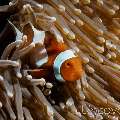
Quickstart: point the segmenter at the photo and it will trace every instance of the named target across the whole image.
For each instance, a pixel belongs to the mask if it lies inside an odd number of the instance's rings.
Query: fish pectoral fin
[[[31,76],[32,74],[32,77],[36,78],[40,78],[46,76],[48,74],[48,70],[46,69],[35,69],[31,70],[28,70],[28,72]]]

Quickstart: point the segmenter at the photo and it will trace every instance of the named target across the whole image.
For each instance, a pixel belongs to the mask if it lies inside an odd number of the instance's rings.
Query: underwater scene
[[[0,0],[0,120],[120,120],[120,0]]]

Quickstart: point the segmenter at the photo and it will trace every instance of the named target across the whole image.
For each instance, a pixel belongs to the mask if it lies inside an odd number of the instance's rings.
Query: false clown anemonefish
[[[29,56],[29,60],[31,65],[34,70],[31,71],[30,74],[35,77],[42,77],[47,76],[51,77],[52,76],[51,74],[53,73],[56,80],[61,82],[62,81],[72,81],[79,80],[82,76],[83,72],[82,63],[81,59],[74,53],[72,49],[68,49],[70,48],[63,42],[59,42],[56,40],[54,35],[50,32],[45,32],[44,45],[36,44],[35,48],[32,50]],[[39,39],[39,34],[34,33],[33,41],[36,41],[36,39]],[[29,36],[30,35],[28,29],[27,32],[25,34]],[[28,37],[30,39],[32,39],[33,34],[31,37],[32,38]],[[24,30],[25,32],[25,29]]]

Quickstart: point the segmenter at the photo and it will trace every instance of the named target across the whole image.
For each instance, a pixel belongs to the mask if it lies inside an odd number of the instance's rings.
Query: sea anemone
[[[17,34],[16,38],[13,35],[13,41],[15,38],[16,40],[7,45],[5,49],[1,49],[2,55],[1,54],[0,67],[0,120],[62,120],[120,120],[120,91],[119,87],[120,81],[120,8],[120,0],[16,0],[11,2],[6,6],[0,6],[0,20],[3,19],[3,20],[9,17],[8,22],[9,26],[13,28],[13,34]],[[36,79],[31,73],[35,71],[33,66],[32,68],[29,61],[26,57],[32,55],[32,52],[37,44],[41,49],[44,44],[40,42],[44,39],[45,32],[50,31],[56,38],[57,42],[63,42],[69,46],[79,57],[82,62],[82,64],[84,71],[82,76],[79,80],[71,82],[67,81],[64,83],[60,83],[54,84],[51,80],[47,82],[47,79],[41,77]],[[0,32],[0,48],[7,38],[1,37],[1,35],[7,36],[7,32]],[[32,41],[30,38],[41,32],[43,33],[38,37],[41,37],[41,41]],[[34,33],[34,35],[31,34],[30,27],[31,27]],[[31,26],[25,29],[25,28],[28,24]],[[39,70],[35,70],[39,73]]]

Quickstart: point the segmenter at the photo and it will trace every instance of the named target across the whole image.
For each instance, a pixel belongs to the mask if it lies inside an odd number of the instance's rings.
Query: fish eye
[[[71,65],[68,61],[66,64],[66,67],[70,67]]]

